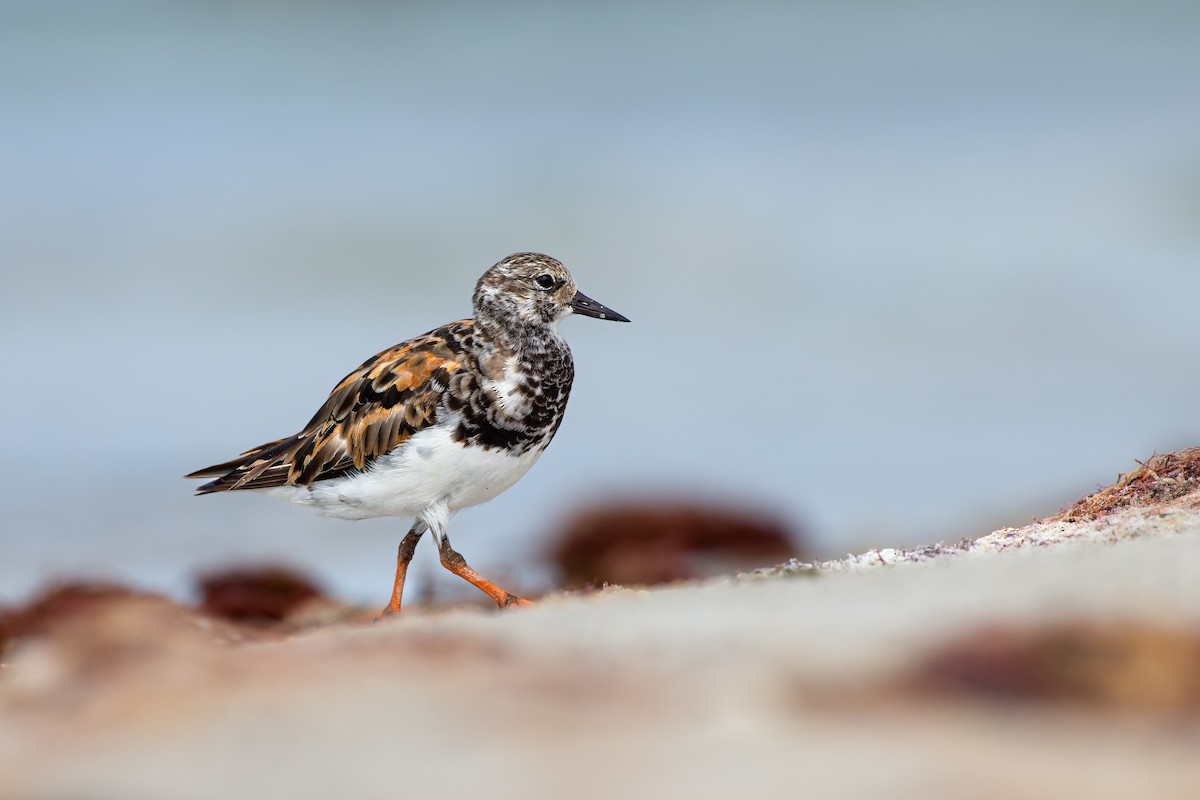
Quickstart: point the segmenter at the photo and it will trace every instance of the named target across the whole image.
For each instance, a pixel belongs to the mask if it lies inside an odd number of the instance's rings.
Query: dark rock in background
[[[586,509],[569,520],[550,549],[549,559],[558,572],[561,586],[575,588],[608,584],[646,586],[720,575],[772,565],[802,555],[794,536],[781,523],[758,512],[741,509],[713,507],[683,502],[639,502]]]

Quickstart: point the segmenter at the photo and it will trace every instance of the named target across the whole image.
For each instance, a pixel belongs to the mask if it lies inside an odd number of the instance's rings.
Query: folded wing
[[[304,485],[366,469],[374,460],[398,447],[418,431],[436,424],[438,411],[453,374],[461,368],[464,357],[461,341],[469,335],[473,323],[466,319],[381,352],[347,375],[336,387],[305,428],[294,436],[260,445],[232,460],[190,473],[187,478],[216,478],[197,489],[197,494],[292,485]]]

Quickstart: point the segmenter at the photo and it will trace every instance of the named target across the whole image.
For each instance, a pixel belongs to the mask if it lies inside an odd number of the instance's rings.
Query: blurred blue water
[[[566,423],[542,462],[506,496],[455,518],[454,541],[476,567],[532,587],[547,578],[529,558],[560,516],[584,501],[661,491],[702,494],[769,509],[802,526],[825,552],[970,535],[1051,512],[1150,453],[1200,442],[1200,350],[1195,323],[1200,267],[1200,8],[1191,3],[1011,3],[989,8],[950,3],[513,5],[60,2],[0,5],[0,326],[6,346],[0,409],[6,420],[0,598],[20,595],[50,576],[92,570],[179,592],[197,568],[231,559],[279,558],[306,566],[351,599],[382,600],[402,521],[329,522],[260,496],[194,498],[178,475],[299,428],[342,374],[377,350],[468,312],[472,283],[490,263],[517,249],[541,249],[566,261],[585,291],[635,320],[630,326],[568,321],[579,374]],[[415,580],[443,579],[430,552],[421,552]]]

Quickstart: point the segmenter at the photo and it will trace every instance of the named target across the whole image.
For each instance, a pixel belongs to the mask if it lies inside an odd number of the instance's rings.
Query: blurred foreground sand
[[[1200,494],[1161,506],[1123,510],[1095,521],[1045,523],[986,536],[978,545],[905,559],[893,550],[832,563],[649,591],[621,590],[548,598],[534,608],[501,614],[474,610],[410,613],[393,623],[333,622],[291,635],[254,634],[151,596],[114,599],[11,648],[0,676],[0,770],[3,798],[458,797],[485,793],[495,798],[708,797],[1199,797],[1200,782]]]

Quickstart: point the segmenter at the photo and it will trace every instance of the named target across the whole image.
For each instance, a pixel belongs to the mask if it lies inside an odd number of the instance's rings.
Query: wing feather
[[[198,488],[198,494],[235,490],[309,484],[364,469],[381,456],[397,448],[417,432],[434,425],[452,374],[462,369],[466,358],[463,342],[470,334],[474,323],[466,319],[395,346],[370,358],[339,382],[305,428],[294,436],[260,445],[227,462],[193,472],[188,478],[216,478]]]

